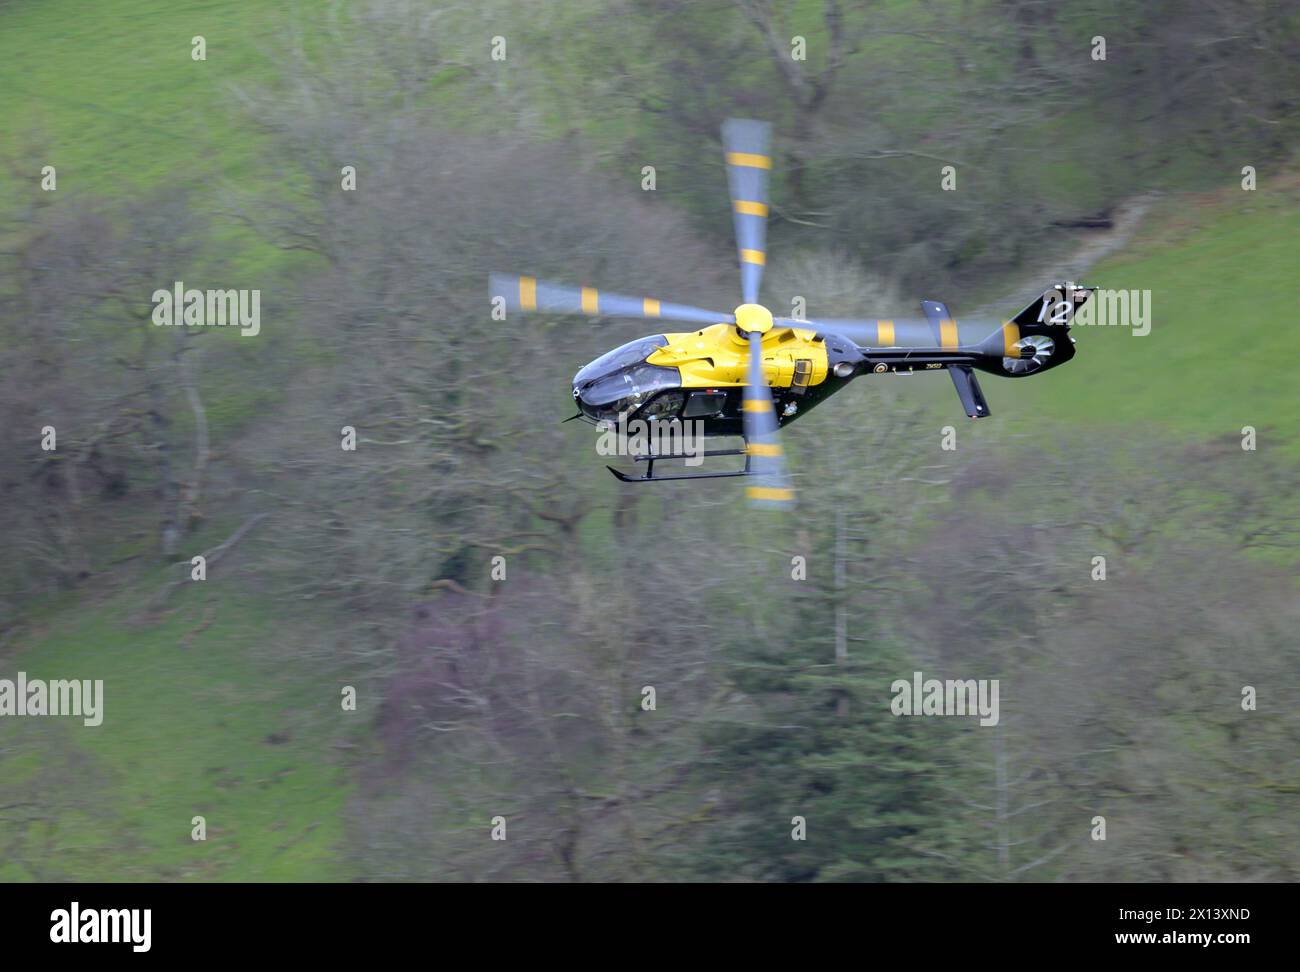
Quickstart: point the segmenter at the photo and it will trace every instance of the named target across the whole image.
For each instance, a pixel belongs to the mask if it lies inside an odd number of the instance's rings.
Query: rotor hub
[[[773,326],[773,316],[768,309],[759,304],[747,303],[735,308],[734,314],[737,328],[744,332],[766,334]]]

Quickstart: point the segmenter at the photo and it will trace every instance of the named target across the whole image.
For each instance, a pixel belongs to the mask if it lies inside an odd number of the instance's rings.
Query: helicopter
[[[766,255],[769,174],[772,168],[770,123],[728,118],[721,130],[739,260],[742,303],[729,313],[502,273],[489,274],[492,305],[516,312],[635,318],[697,325],[695,330],[650,335],[619,346],[579,369],[571,388],[580,418],[606,429],[621,420],[698,423],[705,440],[742,437],[743,448],[703,449],[703,457],[745,456],[743,470],[655,475],[655,460],[688,458],[674,453],[636,456],[647,464],[643,474],[635,476],[607,467],[623,483],[753,476],[746,495],[755,507],[790,508],[795,497],[777,433],[859,375],[948,371],[967,416],[981,419],[991,412],[973,371],[1014,378],[1039,374],[1069,361],[1075,354],[1069,330],[1074,314],[1097,289],[1071,282],[1057,283],[1010,320],[956,319],[942,301],[922,300],[923,317],[912,319],[812,319],[777,317],[758,301]]]

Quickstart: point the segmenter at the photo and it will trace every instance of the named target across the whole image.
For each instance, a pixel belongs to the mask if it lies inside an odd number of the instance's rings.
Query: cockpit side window
[[[635,415],[638,419],[648,420],[668,421],[676,418],[685,394],[682,390],[673,390],[661,393],[647,404]]]
[[[677,369],[640,363],[629,366],[602,377],[582,387],[579,400],[580,408],[587,414],[597,419],[614,418],[619,414],[633,412],[662,390],[680,387],[680,375]]]

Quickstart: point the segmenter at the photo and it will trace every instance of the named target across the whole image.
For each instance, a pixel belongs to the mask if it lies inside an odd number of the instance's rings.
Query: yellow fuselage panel
[[[652,353],[646,360],[648,364],[679,368],[683,388],[742,386],[747,384],[748,343],[731,324],[719,323],[694,332],[665,334],[668,344]],[[769,386],[788,387],[792,384],[796,361],[803,359],[811,362],[809,385],[816,385],[825,380],[828,370],[827,353],[823,342],[814,340],[816,331],[785,327],[774,327],[763,336],[762,344],[764,373]]]

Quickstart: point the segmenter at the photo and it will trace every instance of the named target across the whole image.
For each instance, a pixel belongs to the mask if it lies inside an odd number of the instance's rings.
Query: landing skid
[[[693,455],[684,453],[642,456],[636,456],[634,461],[647,463],[645,474],[638,476],[630,476],[610,466],[606,467],[616,478],[625,483],[722,478],[732,478],[753,475],[750,469],[750,459],[747,448],[734,449],[708,450]],[[661,460],[701,458],[720,456],[737,456],[742,455],[746,457],[745,469],[740,471],[713,473],[654,475],[654,463]]]

